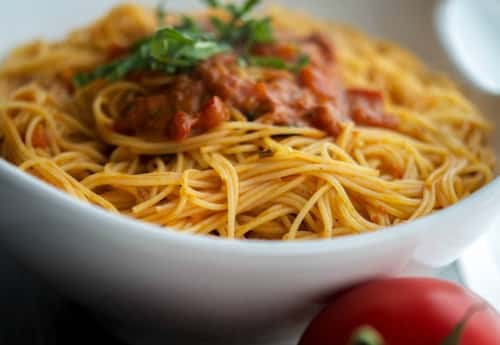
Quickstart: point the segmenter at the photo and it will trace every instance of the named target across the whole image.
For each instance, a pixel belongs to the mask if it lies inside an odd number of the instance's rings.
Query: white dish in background
[[[0,161],[0,223],[2,227],[0,242],[22,262],[68,295],[116,322],[126,322],[149,330],[170,327],[203,333],[238,333],[263,325],[275,327],[274,320],[281,322],[303,308],[320,301],[334,291],[350,284],[382,275],[407,274],[421,268],[435,268],[448,264],[485,231],[499,226],[500,178],[470,197],[449,208],[413,222],[369,234],[332,240],[300,243],[233,241],[186,235],[114,215],[76,200],[23,173],[4,161]],[[372,34],[393,40],[416,53],[431,65],[444,71],[462,81],[441,45],[433,22],[436,2],[430,1],[367,0],[343,1],[320,0],[304,2],[298,1],[285,1],[290,6],[306,8],[315,14],[350,23]],[[83,2],[18,0],[7,5],[7,10],[0,13],[0,21],[11,30],[0,31],[0,51],[4,52],[13,45],[36,36],[60,37],[72,27],[83,24],[101,14],[115,1],[89,0]],[[468,93],[486,114],[500,108],[500,101],[469,86]],[[169,1],[173,7],[190,8],[194,1]]]
[[[498,56],[500,56],[500,46],[498,39],[500,32],[500,3],[496,0],[482,0],[478,1],[462,0],[444,0],[438,12],[439,28],[440,33],[443,37],[443,42],[461,71],[474,83],[483,90],[500,95],[500,70],[498,66]]]

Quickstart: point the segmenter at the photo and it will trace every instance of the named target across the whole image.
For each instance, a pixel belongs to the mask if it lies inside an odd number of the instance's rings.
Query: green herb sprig
[[[260,0],[246,0],[240,7],[232,3],[225,4],[217,0],[205,0],[205,3],[212,8],[221,9],[228,13],[231,18],[226,22],[217,17],[212,17],[211,22],[215,30],[219,40],[232,44],[236,44],[245,41],[246,44],[263,43],[268,43],[274,41],[273,31],[271,25],[269,16],[260,19],[250,18],[249,15],[254,8],[260,3]]]
[[[89,73],[79,73],[74,79],[77,86],[82,86],[96,79],[106,79],[110,81],[115,81],[124,77],[130,72],[143,70],[160,71],[169,74],[175,74],[189,69],[195,66],[200,62],[216,54],[228,51],[231,49],[227,44],[215,41],[205,34],[196,26],[190,21],[184,20],[180,27],[176,28],[164,28],[157,31],[153,37],[142,41],[136,45],[131,54],[126,57],[99,67]]]
[[[174,27],[167,27],[161,28],[151,37],[141,40],[132,47],[131,52],[125,57],[99,67],[88,73],[79,73],[74,78],[74,83],[80,87],[97,79],[106,79],[110,81],[115,81],[121,79],[131,72],[144,70],[159,71],[169,74],[181,73],[194,67],[200,62],[214,55],[232,50],[236,47],[243,51],[240,58],[241,64],[296,71],[309,62],[308,56],[302,54],[296,63],[288,63],[278,57],[264,57],[254,56],[250,53],[255,44],[275,42],[275,39],[271,24],[271,19],[267,17],[256,19],[250,17],[250,12],[259,4],[260,0],[247,0],[240,6],[232,3],[224,4],[217,0],[203,0],[208,6],[226,11],[231,18],[226,22],[216,17],[211,17],[211,22],[214,28],[214,32],[205,32],[191,17],[183,16],[180,24]],[[159,25],[164,25],[166,16],[165,8],[161,4],[157,9],[157,14]]]
[[[249,14],[255,6],[259,4],[261,0],[247,0],[240,6],[230,3],[226,4],[216,0],[205,0],[208,6],[215,8],[224,10],[231,15],[231,19],[226,22],[217,17],[212,17],[211,22],[216,32],[217,39],[234,46],[243,43],[243,53],[239,60],[241,66],[256,66],[290,70],[295,72],[309,63],[309,58],[306,54],[301,54],[295,63],[289,63],[279,57],[257,56],[252,55],[252,48],[257,44],[275,42],[275,38],[271,23],[271,18],[267,17],[257,19],[249,17]]]

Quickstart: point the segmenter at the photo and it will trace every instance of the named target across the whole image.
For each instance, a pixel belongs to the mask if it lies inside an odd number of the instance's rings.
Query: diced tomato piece
[[[377,126],[389,128],[396,128],[398,125],[398,119],[394,116],[384,112],[383,96],[381,92],[373,90],[363,89],[349,89],[347,92],[350,108],[350,115],[355,122],[362,125],[373,126]]]
[[[338,89],[336,85],[336,81],[329,78],[328,77],[323,70],[309,65],[301,69],[299,73],[299,80],[302,85],[309,89],[318,97],[325,99],[334,99],[337,97],[341,90]]]
[[[225,104],[221,101],[219,97],[216,96],[211,98],[203,108],[200,115],[200,125],[202,130],[206,131],[217,126],[223,122],[229,120],[229,112]]]
[[[299,53],[299,49],[297,45],[291,42],[274,42],[272,43],[268,43],[258,44],[253,47],[252,51],[254,55],[261,56],[276,57],[287,61],[291,61],[297,58]]]
[[[178,142],[188,138],[195,124],[197,123],[198,119],[191,115],[182,111],[176,113],[170,126],[168,129],[168,137],[173,139]]]
[[[330,135],[335,136],[339,134],[340,132],[342,120],[342,115],[339,109],[332,105],[333,104],[328,103],[323,105],[318,106],[312,111],[311,116],[311,123],[317,128],[322,130],[326,132]]]

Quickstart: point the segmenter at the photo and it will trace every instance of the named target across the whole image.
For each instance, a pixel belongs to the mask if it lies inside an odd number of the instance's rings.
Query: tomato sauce
[[[259,56],[277,57],[289,63],[296,62],[300,55],[306,53],[309,57],[310,63],[297,71],[283,70],[266,67],[243,67],[239,65],[237,56],[233,53],[229,53],[217,55],[201,63],[191,72],[177,76],[165,87],[146,96],[136,98],[123,117],[115,121],[115,129],[120,132],[130,134],[151,130],[159,131],[170,139],[181,141],[191,136],[205,132],[228,120],[231,108],[236,108],[251,120],[278,125],[311,126],[325,131],[328,135],[335,136],[339,134],[342,122],[351,121],[361,125],[394,128],[398,126],[397,118],[384,112],[383,96],[379,91],[362,89],[348,89],[342,83],[338,74],[334,47],[328,38],[318,32],[303,39],[260,44],[253,47],[252,54]]]

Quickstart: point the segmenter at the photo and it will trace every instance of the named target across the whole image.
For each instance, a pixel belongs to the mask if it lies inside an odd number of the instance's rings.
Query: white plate
[[[498,66],[498,56],[500,56],[500,45],[498,41],[500,34],[500,3],[496,0],[481,0],[477,1],[461,0],[445,0],[442,5],[438,14],[439,28],[445,46],[456,63],[464,74],[474,83],[483,90],[500,95],[500,70]]]

